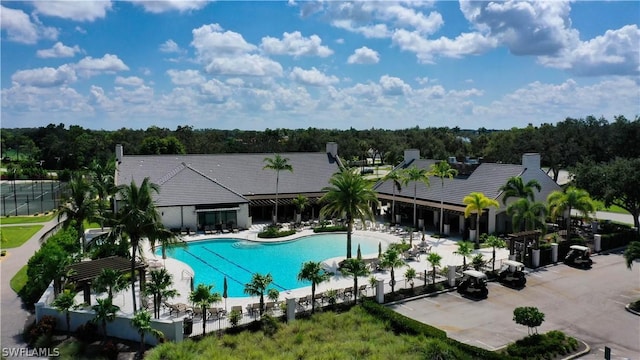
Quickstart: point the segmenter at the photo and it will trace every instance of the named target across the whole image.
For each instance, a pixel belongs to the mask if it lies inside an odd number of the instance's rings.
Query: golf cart
[[[524,264],[516,261],[510,260],[505,260],[501,268],[498,273],[498,279],[501,283],[516,287],[525,287],[526,281],[524,270]]]
[[[588,247],[579,245],[571,245],[570,250],[564,259],[564,263],[568,265],[580,267],[585,268],[590,268],[593,262],[590,256],[590,250]]]
[[[488,294],[487,283],[487,276],[483,273],[479,271],[473,270],[464,270],[463,273],[463,278],[457,289],[459,293],[473,297],[478,298],[486,298]]]

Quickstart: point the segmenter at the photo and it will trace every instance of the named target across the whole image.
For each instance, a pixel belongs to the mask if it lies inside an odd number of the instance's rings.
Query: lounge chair
[[[275,309],[277,304],[274,302],[267,302],[265,305],[266,309],[264,310],[268,313],[273,313]]]
[[[307,295],[307,296],[299,298],[298,301],[298,305],[305,307],[311,304],[312,299],[311,295]]]
[[[180,315],[180,313],[186,313],[192,311],[193,311],[188,305],[183,303],[179,303],[173,304],[165,303],[165,306],[169,309],[169,313],[170,317],[173,313],[176,313],[176,315]]]
[[[346,299],[347,297],[350,298],[353,296],[354,288],[352,287],[347,287],[346,289],[345,287],[343,294],[343,298]]]
[[[247,305],[247,312],[251,315],[253,316],[257,314],[255,313],[259,313],[260,309],[260,303],[254,303]]]
[[[201,307],[194,307],[191,313],[193,317],[198,316],[201,318],[203,318],[203,312]],[[210,313],[207,309],[206,312],[207,320],[211,315]]]
[[[358,291],[358,295],[361,296],[366,296],[366,285],[361,285],[360,287],[359,285]]]

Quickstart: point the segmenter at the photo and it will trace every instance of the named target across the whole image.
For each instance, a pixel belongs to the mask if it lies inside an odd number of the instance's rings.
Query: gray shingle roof
[[[430,177],[430,188],[421,183],[417,183],[417,198],[423,200],[428,200],[436,202],[440,202],[442,194],[444,194],[444,202],[448,204],[464,206],[462,201],[465,196],[472,192],[481,192],[490,198],[497,198],[500,193],[499,188],[511,177],[520,175],[525,170],[522,165],[487,163],[483,163],[467,178],[457,178],[451,179],[445,178],[443,189],[440,178],[434,176]],[[414,183],[409,183],[398,193],[396,189],[396,197],[403,197],[413,200],[413,195]],[[392,195],[392,182],[388,181],[377,185],[375,189],[378,193]],[[414,160],[409,166],[415,165],[419,168],[423,168],[429,170],[431,165],[438,161],[428,159],[424,160]]]
[[[274,154],[213,154],[211,155],[149,155],[123,156],[122,161],[118,166],[117,184],[127,184],[134,180],[139,185],[145,177],[149,177],[151,182],[160,185],[161,191],[157,199],[159,207],[184,204],[214,204],[247,202],[246,196],[275,194],[276,174],[274,170],[264,169],[265,164],[264,159]],[[294,172],[280,171],[279,193],[284,195],[289,194],[320,192],[322,188],[328,185],[328,180],[338,169],[337,163],[325,153],[282,153],[281,156],[288,158]]]

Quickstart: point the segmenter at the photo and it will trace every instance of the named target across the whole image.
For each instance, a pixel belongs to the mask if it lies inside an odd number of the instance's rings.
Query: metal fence
[[[58,181],[50,180],[13,180],[3,182],[0,186],[0,214],[3,216],[26,216],[48,212],[57,209],[64,194],[66,188],[66,184]]]

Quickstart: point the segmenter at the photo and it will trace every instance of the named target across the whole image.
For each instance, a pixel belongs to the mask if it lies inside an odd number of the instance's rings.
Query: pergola
[[[110,257],[76,263],[68,266],[66,271],[71,273],[68,279],[77,285],[75,286],[83,289],[84,299],[85,303],[90,304],[91,284],[94,279],[99,276],[104,269],[109,269],[124,273],[131,270],[131,263],[129,259],[123,257],[114,256]],[[134,268],[139,271],[141,289],[144,289],[145,275],[145,271],[148,265],[142,262],[136,262]]]

